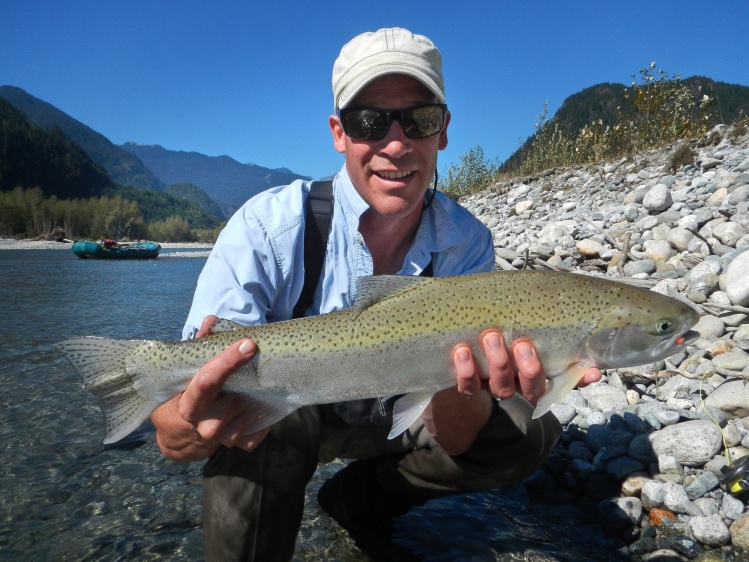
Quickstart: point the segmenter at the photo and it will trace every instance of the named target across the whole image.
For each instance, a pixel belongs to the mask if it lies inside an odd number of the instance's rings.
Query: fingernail
[[[463,388],[462,392],[465,397],[466,395],[466,398],[470,398],[475,395],[476,391],[476,386],[472,384],[468,384],[463,387]]]
[[[527,360],[533,359],[534,355],[533,349],[531,345],[526,343],[521,343],[517,345],[517,350],[518,354],[522,359]]]
[[[251,342],[248,340],[244,340],[240,345],[238,349],[241,354],[247,356],[251,354],[253,350],[253,346]]]
[[[494,351],[500,348],[501,343],[499,336],[496,332],[490,332],[485,335],[484,340],[485,345]]]
[[[459,348],[456,352],[456,358],[458,362],[462,363],[466,363],[470,360],[470,355],[468,349],[464,348]]]

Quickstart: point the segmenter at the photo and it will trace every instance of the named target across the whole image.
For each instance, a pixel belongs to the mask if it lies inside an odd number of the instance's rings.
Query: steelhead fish
[[[489,328],[501,328],[508,347],[522,337],[533,341],[548,377],[547,388],[532,417],[542,416],[577,384],[589,367],[610,368],[643,365],[673,355],[698,337],[690,329],[700,318],[693,309],[675,299],[648,290],[613,281],[571,273],[524,271],[477,274],[446,278],[427,278],[412,276],[373,276],[358,279],[355,306],[328,314],[258,326],[242,327],[195,340],[173,343],[85,338],[67,340],[57,345],[82,375],[84,387],[95,395],[104,414],[107,433],[103,443],[117,442],[136,429],[158,406],[181,391],[207,361],[241,338],[254,339],[259,349],[251,361],[228,379],[224,389],[248,395],[256,411],[253,432],[271,425],[301,406],[406,394],[396,401],[390,439],[400,434],[416,420],[435,392],[456,385],[451,351],[457,343],[467,342],[484,370],[487,363],[478,337]]]

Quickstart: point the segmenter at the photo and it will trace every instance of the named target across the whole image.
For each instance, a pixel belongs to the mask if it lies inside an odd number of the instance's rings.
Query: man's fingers
[[[584,376],[578,384],[578,386],[582,387],[599,381],[602,377],[602,373],[598,368],[594,367],[590,367]]]
[[[518,377],[521,394],[533,404],[543,395],[546,385],[546,377],[539,358],[533,346],[530,342],[521,340],[515,343],[512,350],[514,359],[518,373]]]
[[[499,398],[509,398],[516,392],[515,372],[503,338],[502,334],[493,330],[485,333],[482,339],[483,346],[486,356],[489,368],[488,377],[488,382],[490,393]]]
[[[195,334],[195,338],[203,337],[212,333],[212,328],[218,320],[218,317],[214,315],[210,315],[205,317],[198,332]]]
[[[467,396],[472,396],[478,393],[481,388],[481,382],[477,374],[477,372],[471,351],[469,347],[465,345],[459,345],[454,349],[453,356],[456,372],[458,391]]]

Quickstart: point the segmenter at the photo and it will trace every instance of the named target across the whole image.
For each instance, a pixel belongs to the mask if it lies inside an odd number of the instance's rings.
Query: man
[[[545,389],[545,376],[532,344],[523,341],[508,354],[499,329],[484,333],[480,342],[467,342],[453,350],[456,386],[436,394],[418,422],[397,439],[387,440],[393,401],[383,399],[302,408],[259,434],[246,431],[253,412],[238,395],[220,391],[224,381],[256,352],[253,341],[238,341],[202,368],[185,391],[152,414],[161,451],[174,460],[193,461],[211,457],[204,470],[204,529],[207,560],[290,560],[302,515],[305,487],[320,460],[356,459],[322,487],[317,500],[327,512],[349,531],[363,550],[378,559],[407,557],[407,553],[386,542],[394,517],[437,496],[490,488],[520,480],[536,470],[557,440],[562,429],[551,414],[531,421],[532,405]],[[440,53],[428,38],[397,28],[362,34],[344,46],[333,68],[334,115],[328,118],[335,149],[345,155],[345,165],[333,181],[334,209],[324,265],[309,314],[325,313],[352,306],[358,276],[376,274],[418,275],[430,267],[436,277],[494,270],[493,244],[488,229],[448,197],[428,189],[436,173],[437,153],[446,147],[450,115],[446,108]],[[201,274],[185,329],[185,337],[206,335],[217,316],[247,325],[289,319],[301,292],[304,278],[304,206],[310,183],[299,181],[260,194],[244,205],[226,225]],[[481,372],[473,353],[485,354],[489,371]],[[601,376],[594,370],[586,376],[589,382]]]

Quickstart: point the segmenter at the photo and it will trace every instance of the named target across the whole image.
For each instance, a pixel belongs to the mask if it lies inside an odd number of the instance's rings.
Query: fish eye
[[[670,333],[672,330],[673,325],[671,321],[667,319],[659,320],[656,325],[656,329],[657,333],[662,335]]]

